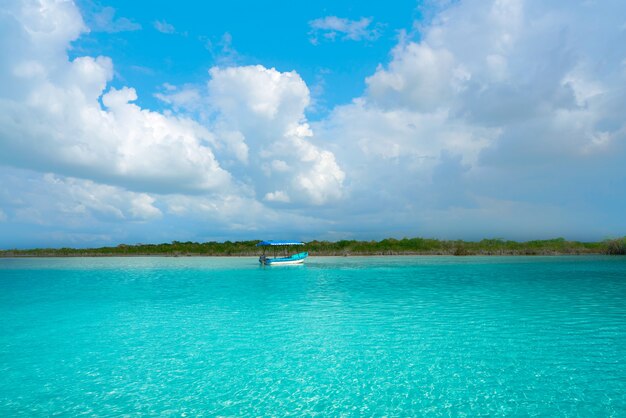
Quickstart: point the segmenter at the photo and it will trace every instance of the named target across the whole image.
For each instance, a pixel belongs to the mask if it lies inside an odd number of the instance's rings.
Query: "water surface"
[[[285,415],[382,416],[455,415],[626,416],[626,257],[384,257],[310,258],[305,266],[259,268],[255,258],[102,258],[0,259],[0,416],[160,414],[168,415],[275,416]]]

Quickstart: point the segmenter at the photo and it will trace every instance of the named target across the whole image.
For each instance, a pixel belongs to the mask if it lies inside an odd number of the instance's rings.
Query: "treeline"
[[[314,240],[306,244],[305,249],[311,256],[390,255],[533,255],[585,254],[626,255],[626,237],[619,239],[591,242],[568,241],[562,238],[521,242],[498,239],[485,239],[480,241],[442,240],[421,238],[385,239],[378,241],[367,241],[345,240],[334,242]],[[0,250],[0,257],[18,257],[125,256],[249,256],[258,255],[261,251],[256,245],[260,240],[242,241],[208,242],[202,243],[173,241],[172,243],[127,245],[123,244],[113,247],[78,249],[73,248],[13,250]]]

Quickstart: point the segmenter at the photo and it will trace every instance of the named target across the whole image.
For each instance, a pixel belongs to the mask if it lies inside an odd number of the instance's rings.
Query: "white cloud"
[[[433,111],[442,106],[448,106],[453,96],[461,92],[465,83],[472,77],[460,64],[455,62],[453,54],[443,48],[435,49],[424,43],[419,44],[411,42],[405,45],[398,46],[393,52],[393,59],[387,69],[379,68],[374,75],[366,79],[368,87],[368,99],[384,107],[409,107],[421,111]]]
[[[161,210],[154,206],[155,198],[145,193],[135,193],[116,187],[95,183],[91,181],[65,177],[61,177],[51,174],[45,174],[41,187],[46,189],[46,193],[58,196],[54,201],[57,210],[62,214],[71,216],[92,215],[117,218],[122,220],[139,221],[145,221],[161,217]]]
[[[131,206],[129,211],[132,216],[137,219],[146,219],[159,218],[162,216],[162,212],[156,207],[152,205],[155,203],[155,198],[147,194],[140,194],[134,197],[130,202]]]
[[[548,219],[564,212],[581,214],[581,206],[573,205],[591,193],[598,200],[585,210],[600,213],[611,196],[624,202],[624,194],[597,190],[591,184],[604,182],[600,173],[619,172],[626,158],[626,121],[621,110],[626,104],[621,63],[626,53],[620,34],[616,9],[626,12],[624,4],[616,2],[591,8],[563,2],[549,5],[536,1],[482,1],[466,0],[449,6],[420,31],[417,42],[404,37],[392,52],[391,62],[378,68],[368,79],[365,95],[349,104],[335,108],[329,117],[314,126],[318,136],[324,139],[347,175],[346,194],[359,206],[370,200],[369,210],[358,219],[376,224],[375,214],[390,213],[407,225],[421,224],[423,230],[437,231],[430,224],[442,225],[435,214],[447,208],[457,208],[453,213],[473,219],[471,229],[488,228],[490,211],[484,205],[509,208],[508,213],[517,213],[529,207],[543,208]],[[562,235],[577,228],[575,217],[567,216],[567,225],[553,218]],[[618,176],[613,187],[624,183],[624,176]],[[443,171],[451,174],[447,180],[436,174]],[[579,222],[581,228],[595,228],[588,223]],[[613,218],[613,225],[624,227],[624,223]],[[513,226],[508,227],[517,234],[527,236]],[[450,157],[456,162],[457,170],[450,166]],[[581,170],[589,177],[582,181]],[[607,21],[600,26],[593,22]]]
[[[391,53],[391,60],[371,73],[362,96],[332,110],[329,116],[312,124],[305,115],[311,101],[309,89],[298,73],[260,66],[222,66],[211,68],[206,85],[163,85],[156,97],[173,109],[162,113],[140,108],[133,87],[110,88],[115,71],[108,57],[79,57],[68,61],[67,48],[87,29],[72,2],[45,2],[46,8],[32,2],[9,2],[0,16],[0,41],[0,58],[0,165],[0,202],[3,233],[20,222],[43,225],[59,237],[75,237],[79,240],[143,236],[145,241],[182,237],[214,239],[274,232],[286,226],[303,237],[378,237],[390,234],[480,238],[485,235],[532,238],[577,232],[595,238],[626,229],[621,209],[626,205],[626,178],[621,174],[626,160],[626,94],[624,90],[626,50],[622,27],[626,4],[615,0],[588,5],[565,2],[465,0],[438,6],[438,14],[416,26],[421,32],[403,37]],[[311,22],[316,39],[373,40],[379,33],[369,18],[358,21],[329,17]],[[92,238],[79,236],[88,229]]]
[[[0,162],[11,165],[115,184],[139,191],[176,192],[199,192],[232,186],[230,175],[219,166],[211,148],[213,137],[208,130],[190,119],[169,116],[143,109],[132,103],[137,97],[133,88],[106,89],[113,76],[113,63],[106,57],[79,57],[69,62],[64,50],[85,28],[80,17],[71,3],[61,2],[39,9],[29,4],[23,7],[14,6],[0,18],[4,20],[1,31],[12,41],[18,53],[14,54],[3,48],[0,76],[2,85],[11,86],[0,93]]]
[[[260,65],[255,66],[219,68],[215,67],[210,70],[211,79],[209,83],[209,89],[211,101],[225,119],[243,124],[248,121],[252,124],[264,123],[275,133],[284,131],[291,123],[298,123],[304,119],[304,110],[309,103],[309,93],[306,85],[295,71],[282,73],[274,69],[268,69]]]
[[[258,65],[246,67],[213,68],[208,86],[209,101],[217,113],[216,135],[225,145],[225,150],[245,147],[238,159],[245,164],[246,175],[259,177],[253,182],[258,196],[271,196],[278,189],[289,195],[292,202],[307,202],[319,205],[341,198],[345,175],[331,152],[313,144],[314,136],[307,123],[304,112],[310,101],[308,88],[296,72],[284,73]],[[231,167],[232,172],[237,172],[236,167]],[[236,144],[235,148],[231,146],[232,141]],[[278,201],[270,198],[265,200]]]
[[[167,83],[163,84],[164,92],[155,94],[154,96],[165,103],[172,106],[175,111],[185,110],[183,111],[193,112],[197,111],[202,107],[203,101],[200,90],[193,86],[184,86],[180,89]]]
[[[164,20],[160,21],[158,20],[153,22],[153,25],[156,30],[162,33],[167,34],[174,34],[176,31],[175,27],[171,24],[168,23]]]
[[[0,247],[13,247],[23,245],[31,248],[34,242],[41,246],[88,245],[92,246],[142,242],[169,242],[173,240],[204,240],[247,239],[272,236],[289,225],[289,233],[297,237],[312,238],[311,226],[316,225],[323,229],[328,227],[328,221],[307,215],[305,211],[291,211],[281,202],[281,210],[272,209],[256,199],[237,193],[204,194],[200,195],[136,193],[118,187],[99,184],[91,181],[0,166],[0,207],[6,212],[9,222],[0,223]],[[28,234],[19,226],[26,224],[35,225],[38,229],[37,235],[26,241]],[[12,234],[13,228],[22,233]]]
[[[179,111],[192,112],[211,126],[215,136],[215,152],[224,167],[258,196],[267,202],[287,202],[321,205],[341,198],[345,174],[336,161],[332,153],[314,144],[315,137],[308,124],[304,112],[310,102],[310,94],[306,85],[296,72],[281,72],[258,65],[243,67],[215,67],[210,70],[210,79],[206,87],[186,86],[179,88],[169,85],[163,85],[164,91],[156,96]],[[284,194],[275,194],[278,189]]]
[[[49,8],[24,9],[16,5],[0,17],[0,31],[14,42],[18,55],[3,47],[0,76],[3,85],[10,86],[0,92],[0,163],[24,171],[31,180],[21,185],[19,193],[12,189],[6,195],[19,196],[20,202],[7,198],[9,212],[16,221],[51,227],[94,230],[94,236],[103,236],[97,230],[113,224],[127,225],[131,222],[154,223],[192,213],[192,219],[212,220],[213,230],[260,229],[256,222],[261,222],[263,231],[285,219],[312,222],[306,215],[274,212],[261,203],[287,205],[297,211],[310,205],[319,205],[341,198],[344,175],[330,152],[316,145],[304,114],[310,100],[308,88],[296,72],[285,73],[259,66],[212,69],[206,88],[178,87],[165,84],[159,98],[181,111],[193,110],[207,116],[205,126],[188,117],[146,110],[135,104],[137,93],[132,87],[109,88],[114,73],[112,60],[106,57],[79,57],[68,61],[66,49],[86,28],[72,3],[51,3]],[[28,170],[54,174],[38,175]]]
[[[104,7],[98,11],[94,11],[86,16],[87,22],[91,30],[112,33],[128,31],[134,31],[142,29],[141,25],[125,17],[115,18],[116,9],[110,7]]]
[[[0,210],[0,222],[3,222],[7,220],[8,218],[5,212],[1,209]]]
[[[156,199],[149,194],[131,192],[119,187],[99,184],[92,181],[60,176],[55,174],[41,174],[29,171],[5,168],[0,169],[0,180],[4,186],[0,193],[0,203],[8,210],[15,213],[18,220],[35,222],[42,225],[78,228],[85,228],[96,222],[140,222],[158,219],[162,216],[161,210],[154,205]]]
[[[314,44],[318,44],[320,39],[334,41],[339,37],[343,40],[349,40],[356,41],[367,40],[371,41],[376,39],[380,36],[381,28],[380,24],[370,28],[373,19],[363,17],[358,20],[351,20],[344,18],[340,18],[336,16],[327,16],[325,17],[316,19],[309,22],[311,30],[310,34],[311,36],[310,41]]]
[[[274,192],[270,192],[265,195],[264,200],[272,202],[281,202],[286,203],[290,202],[290,199],[288,195],[283,191],[278,190]]]

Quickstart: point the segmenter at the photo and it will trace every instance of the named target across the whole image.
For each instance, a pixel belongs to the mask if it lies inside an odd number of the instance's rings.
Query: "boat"
[[[299,241],[261,241],[256,246],[263,248],[263,254],[258,258],[261,265],[269,266],[280,265],[290,265],[303,264],[305,259],[308,257],[308,252],[302,252],[289,255],[288,251],[290,247],[304,245],[304,243]],[[269,248],[273,248],[273,257],[266,255],[266,253]],[[283,255],[279,256],[279,250],[282,250]]]

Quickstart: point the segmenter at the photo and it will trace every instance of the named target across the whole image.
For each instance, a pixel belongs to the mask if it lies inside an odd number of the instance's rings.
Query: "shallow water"
[[[260,268],[254,258],[118,258],[0,259],[0,416],[160,414],[168,415],[275,416],[285,415],[356,416],[482,415],[599,416],[626,416],[626,257],[387,257],[309,258],[304,266]]]

